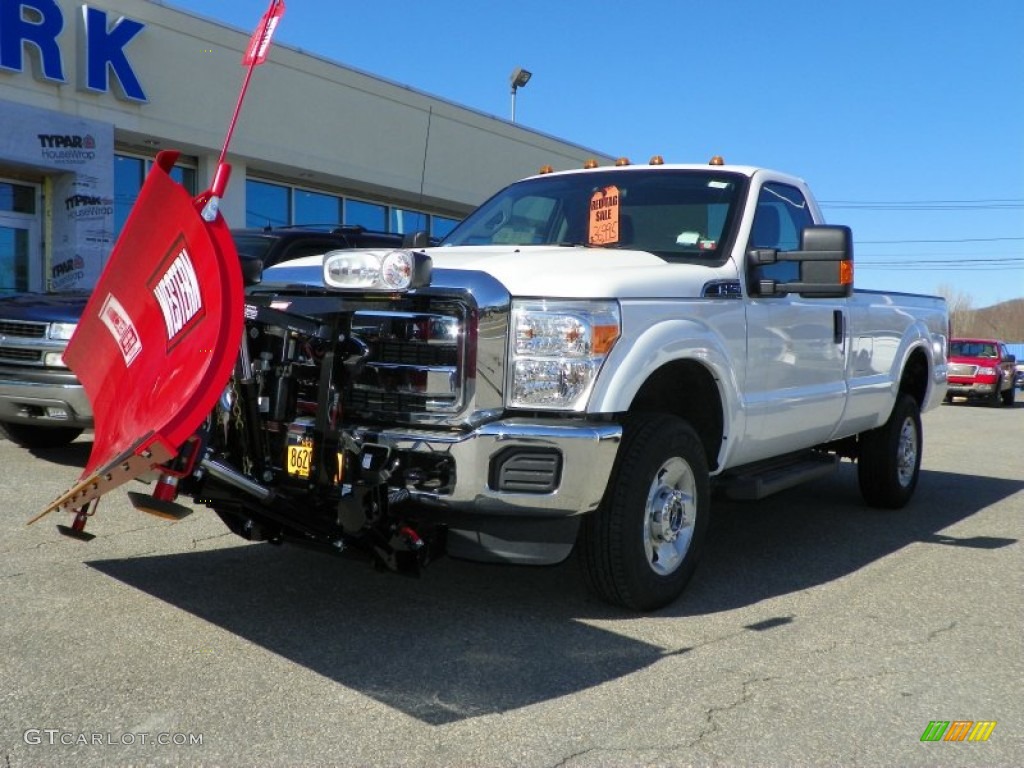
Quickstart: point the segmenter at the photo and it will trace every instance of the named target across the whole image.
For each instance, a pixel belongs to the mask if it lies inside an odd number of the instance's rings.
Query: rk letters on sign
[[[127,55],[126,47],[146,26],[124,16],[111,23],[106,11],[84,4],[79,8],[77,36],[64,34],[65,18],[56,0],[25,0],[18,2],[4,0],[0,5],[0,71],[23,73],[27,57],[35,77],[45,82],[67,83],[61,43],[77,39],[77,89],[88,92],[107,93],[112,83],[114,95],[124,101],[147,102],[146,95]]]

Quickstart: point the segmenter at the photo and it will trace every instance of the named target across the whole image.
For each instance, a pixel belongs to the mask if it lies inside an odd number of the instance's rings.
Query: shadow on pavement
[[[586,624],[583,620],[628,618],[630,614],[597,602],[586,593],[574,559],[552,568],[522,568],[441,560],[416,581],[375,573],[367,566],[287,547],[245,545],[220,550],[91,562],[91,567],[292,661],[431,725],[520,708],[606,683],[649,666],[666,655],[686,654],[689,647],[670,651]],[[845,467],[836,479],[811,484],[752,505],[718,501],[705,560],[683,598],[659,613],[664,616],[701,616],[738,608],[845,576],[907,545],[972,546],[982,550],[1006,546],[1014,540],[995,537],[960,538],[938,532],[1024,488],[1024,482],[923,471],[915,500],[903,511],[876,511],[862,506],[852,467]],[[737,630],[763,632],[793,621],[793,617],[773,617]]]
[[[964,539],[938,532],[1024,489],[1024,480],[1011,480],[922,470],[913,501],[903,510],[876,510],[863,505],[857,485],[855,465],[842,463],[837,477],[818,481],[758,502],[744,503],[715,500],[710,542],[698,572],[683,598],[664,610],[664,615],[693,616],[733,609],[779,595],[798,591],[845,576],[912,543],[996,549],[1013,543],[1015,539],[997,537]]]
[[[92,440],[84,440],[80,439],[65,446],[44,449],[40,448],[27,449],[30,454],[39,459],[62,466],[85,468],[93,446]]]
[[[434,564],[423,579],[415,580],[372,572],[370,566],[293,548],[246,544],[237,548],[163,556],[90,562],[90,566],[294,662],[424,722],[435,725],[518,708],[563,696],[628,675],[663,658],[663,649],[573,620],[586,597],[574,570],[513,568],[444,561]]]

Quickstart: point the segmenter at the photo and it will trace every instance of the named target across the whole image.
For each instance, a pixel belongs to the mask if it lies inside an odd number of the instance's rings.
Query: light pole
[[[531,72],[520,67],[514,70],[510,77],[511,89],[511,121],[515,123],[516,101],[516,97],[517,89],[526,85],[532,76]]]

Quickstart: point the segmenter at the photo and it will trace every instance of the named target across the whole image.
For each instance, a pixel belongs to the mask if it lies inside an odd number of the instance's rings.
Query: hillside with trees
[[[1009,300],[987,307],[975,309],[971,296],[945,286],[939,292],[946,298],[954,336],[959,337],[973,336],[998,339],[1008,343],[1024,343],[1024,298]]]

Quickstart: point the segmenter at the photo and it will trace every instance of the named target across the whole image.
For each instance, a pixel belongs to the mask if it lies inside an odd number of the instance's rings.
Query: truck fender
[[[917,320],[907,328],[897,350],[891,372],[894,403],[914,356],[919,353],[924,354],[928,373],[920,382],[912,383],[910,392],[919,402],[921,413],[940,403],[945,394],[946,367],[941,338],[937,338],[923,320]]]
[[[723,410],[723,437],[741,432],[744,410],[739,394],[744,361],[736,357],[707,325],[690,319],[671,319],[646,328],[638,337],[620,339],[602,368],[590,399],[588,413],[621,413],[627,411],[645,382],[664,366],[677,361],[692,361],[707,369],[715,380]]]

